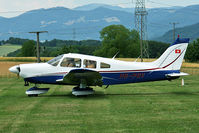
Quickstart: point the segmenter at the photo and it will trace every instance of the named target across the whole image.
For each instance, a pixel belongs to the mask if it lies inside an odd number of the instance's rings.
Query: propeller
[[[10,72],[15,73],[16,73],[18,78],[19,78],[19,75],[21,70],[19,65],[15,65],[17,66],[14,66],[10,68],[9,69]]]
[[[20,67],[17,67],[18,72],[17,75],[18,80],[19,79],[19,75],[21,70],[20,71]]]

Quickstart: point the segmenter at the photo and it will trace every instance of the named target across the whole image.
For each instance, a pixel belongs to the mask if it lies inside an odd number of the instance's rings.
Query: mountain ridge
[[[83,11],[75,9],[70,9],[63,7],[59,7],[44,9],[44,8],[36,10],[29,11],[20,15],[16,17],[8,18],[0,17],[1,21],[0,26],[0,39],[7,39],[10,37],[18,37],[22,38],[35,39],[34,35],[27,33],[31,31],[46,30],[50,32],[47,34],[42,34],[41,37],[42,40],[51,40],[55,38],[59,39],[70,40],[75,39],[79,40],[90,39],[95,39],[99,40],[99,32],[102,28],[112,24],[121,24],[125,26],[130,29],[134,29],[134,13],[118,10],[114,10],[106,7],[100,6],[88,11]],[[160,36],[164,35],[164,33],[172,29],[172,25],[168,23],[175,22],[179,22],[178,27],[182,27],[198,23],[199,21],[199,5],[193,5],[195,6],[179,7],[162,8],[148,9],[148,33],[149,39],[157,38]]]
[[[176,28],[176,33],[175,31],[176,39],[178,35],[182,38],[190,38],[190,40],[191,42],[199,38],[199,30],[195,30],[198,29],[199,29],[199,23],[195,24],[179,28]],[[173,41],[173,30],[170,30],[167,32],[162,36],[157,38],[154,38],[153,40],[165,42],[170,43],[174,42]]]

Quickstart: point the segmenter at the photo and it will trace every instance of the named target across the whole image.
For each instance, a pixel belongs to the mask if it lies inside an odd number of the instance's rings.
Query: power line
[[[74,27],[73,32],[73,40],[77,39],[76,38],[76,29]]]
[[[122,3],[112,4],[110,4],[115,6],[118,5],[124,5],[129,4],[133,4],[132,0],[131,2]]]
[[[99,28],[103,28],[104,26],[99,25],[101,26],[96,26],[84,27],[80,27],[67,28],[63,28],[59,29],[61,28],[57,29],[49,30],[48,31],[49,34],[54,33],[59,33],[56,31],[61,31],[65,30],[63,31],[68,30],[66,31],[70,30],[71,31],[75,28],[76,30],[77,28],[79,32],[80,29],[80,31],[84,30],[82,31],[86,30],[87,31],[89,29]],[[16,31],[18,32],[12,31],[14,32],[0,32],[0,34],[3,34],[1,35],[6,34],[16,35],[21,34],[26,34],[30,32],[28,31]],[[72,34],[71,32],[70,34]]]
[[[69,35],[73,34],[73,32],[70,32],[66,33],[52,33],[49,35]],[[88,33],[84,32],[82,33],[76,33],[76,35],[89,34],[93,34],[98,33],[99,35],[99,32],[86,32]]]
[[[181,12],[189,14],[199,14],[199,10],[197,9],[191,9],[187,10],[180,10],[180,12]],[[156,4],[161,5],[172,7],[175,5],[165,4],[167,3],[155,2],[150,0],[146,1],[148,2]],[[187,7],[183,7],[181,8],[185,8]],[[195,12],[192,11],[197,11]],[[178,11],[177,9],[176,11]]]
[[[151,1],[152,0],[147,0],[147,2],[150,2],[156,4],[168,6],[174,6],[172,5],[163,3]]]
[[[48,28],[48,34],[64,34],[62,35],[68,34],[72,34],[75,32],[65,32],[68,31],[73,31],[74,29],[74,28],[79,30],[77,31],[85,31],[85,29],[88,33],[89,34],[92,32],[88,32],[88,29],[92,29],[92,31],[95,27],[95,29],[100,28],[102,28],[106,26],[101,26],[101,25],[99,26],[81,27],[66,28],[62,28],[50,30]],[[14,32],[0,32],[1,35],[9,34],[12,35],[27,34],[30,32],[28,31],[20,31],[16,32],[12,31]],[[164,26],[170,27],[170,26],[166,24],[158,23],[151,22],[147,24],[154,26],[158,27],[156,26],[162,27],[166,27]],[[81,32],[77,32],[79,33],[75,33],[78,34],[82,34]],[[99,33],[98,31],[97,33]]]
[[[171,25],[161,23],[157,23],[151,22],[147,24],[149,24],[159,26],[164,27],[166,26],[169,27]]]
[[[57,29],[49,30],[49,32],[57,31],[64,30],[73,30],[74,28],[80,30],[86,30],[96,28],[102,28],[106,26],[100,26],[102,25],[98,26],[94,26],[80,27],[75,27],[67,28]]]

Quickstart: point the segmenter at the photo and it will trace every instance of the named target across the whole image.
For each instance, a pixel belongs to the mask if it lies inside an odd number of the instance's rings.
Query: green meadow
[[[6,44],[1,46],[0,47],[0,57],[3,56],[7,56],[8,53],[13,52],[21,48],[23,46],[19,45]]]
[[[199,75],[190,76],[184,77],[186,86],[181,86],[181,79],[175,80],[170,82],[168,81],[163,81],[131,84],[111,86],[107,89],[96,87],[95,86],[96,94],[85,97],[76,97],[71,94],[72,86],[43,85],[40,87],[49,87],[51,88],[47,94],[41,95],[38,97],[27,97],[25,91],[29,88],[23,86],[23,80],[15,78],[0,78],[0,133],[7,133],[61,133],[65,132],[70,133],[95,132],[95,133],[110,132],[114,133],[118,132],[153,133],[197,133],[199,129]]]

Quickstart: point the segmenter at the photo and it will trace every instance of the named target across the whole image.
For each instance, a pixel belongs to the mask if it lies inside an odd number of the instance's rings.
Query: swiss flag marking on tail
[[[181,53],[181,49],[177,49],[176,48],[175,53],[180,54]]]

